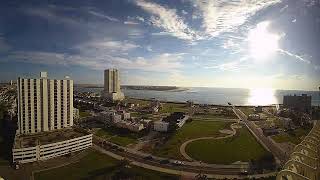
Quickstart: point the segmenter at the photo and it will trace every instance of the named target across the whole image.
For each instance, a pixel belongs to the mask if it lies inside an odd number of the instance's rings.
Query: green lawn
[[[229,164],[238,161],[243,161],[247,162],[251,160],[256,160],[262,157],[268,153],[255,139],[250,133],[247,129],[243,128],[237,131],[237,135],[233,137],[225,139],[216,140],[210,139],[212,140],[203,140],[195,141],[187,145],[186,150],[189,156],[197,160],[202,161],[207,163],[220,164]]]
[[[301,129],[297,129],[292,132],[288,133],[283,133],[276,135],[272,136],[272,139],[278,143],[289,142],[290,142],[297,145],[298,144],[302,141],[302,137],[307,135],[309,133],[310,129],[303,129],[299,128]]]
[[[187,140],[199,137],[212,136],[218,136],[222,134],[219,131],[220,129],[229,128],[231,123],[219,122],[211,122],[197,121],[193,121],[189,123],[187,123],[180,129],[178,129],[176,133],[171,137],[169,139],[164,145],[154,151],[154,155],[155,154],[159,156],[177,159],[184,159],[179,150],[181,144]]]
[[[109,141],[116,144],[123,146],[127,146],[129,144],[136,143],[138,138],[140,137],[138,134],[129,132],[123,133],[119,131],[118,133],[117,130],[117,129],[113,127],[109,127],[111,128],[104,128],[99,130],[94,134],[100,137],[108,139],[108,141]]]
[[[160,111],[162,113],[166,113],[181,112],[186,112],[188,111],[188,107],[186,107],[186,104],[182,103],[181,104],[177,103],[164,103]]]
[[[127,101],[125,102],[130,103],[139,104],[140,108],[141,107],[149,106],[150,105],[150,101],[148,100],[143,100],[137,99],[129,98],[125,100]]]
[[[86,117],[91,116],[90,113],[91,112],[81,111],[79,113],[80,117]]]
[[[137,112],[130,112],[130,113],[132,117],[141,118],[150,119],[154,116],[151,114],[141,113]]]
[[[110,139],[108,140],[111,142],[117,144],[121,146],[126,146],[130,144],[136,143],[137,141],[138,140],[129,137],[119,136],[115,136]]]
[[[64,180],[92,179],[98,180],[99,179],[115,179],[114,175],[117,173],[123,175],[128,174],[134,178],[132,179],[179,179],[176,177],[157,172],[133,166],[130,168],[124,168],[119,165],[119,161],[101,153],[91,150],[88,155],[81,159],[79,162],[72,164],[59,168],[46,171],[35,174],[35,179],[38,180],[57,180],[55,179]],[[122,169],[122,171],[119,170]]]
[[[245,114],[248,116],[248,115],[253,114],[254,114],[254,108],[252,107],[236,107],[239,109]]]
[[[237,117],[233,117],[220,115],[216,114],[196,114],[198,115],[193,115],[192,118],[194,120],[219,120],[223,119],[226,120],[231,119],[229,120],[236,119],[237,119]]]

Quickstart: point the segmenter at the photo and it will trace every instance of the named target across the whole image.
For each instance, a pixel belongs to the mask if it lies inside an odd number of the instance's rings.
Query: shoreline
[[[198,103],[194,103],[194,105],[204,105],[216,107],[233,107],[229,105],[215,104],[206,104]],[[160,103],[164,103],[181,104],[187,104],[187,102],[171,101],[169,101],[159,100]],[[137,100],[148,101],[153,101],[152,99],[148,99],[138,98],[126,96],[126,98]],[[259,105],[257,105],[233,105],[236,107],[255,107]],[[260,105],[258,106],[265,107],[269,107],[277,105],[282,105],[280,104],[273,104],[269,105]]]

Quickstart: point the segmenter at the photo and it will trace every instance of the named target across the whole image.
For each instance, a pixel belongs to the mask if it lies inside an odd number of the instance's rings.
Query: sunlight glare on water
[[[265,105],[276,104],[278,103],[276,98],[275,95],[275,90],[266,88],[259,88],[255,89],[250,89],[248,100],[248,104],[251,105]]]

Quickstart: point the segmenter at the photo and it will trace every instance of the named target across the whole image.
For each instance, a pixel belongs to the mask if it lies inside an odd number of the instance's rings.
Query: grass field
[[[136,143],[137,139],[139,136],[138,135],[134,133],[130,133],[122,134],[115,132],[115,130],[112,130],[112,126],[111,128],[106,128],[98,130],[95,134],[96,135],[103,138],[107,139],[111,142],[122,146],[126,146],[129,144]]]
[[[179,150],[181,144],[187,140],[199,137],[212,136],[218,136],[222,134],[219,131],[220,129],[229,128],[230,124],[231,123],[219,122],[211,122],[197,121],[193,121],[191,122],[186,124],[180,129],[178,129],[176,133],[171,137],[169,139],[162,147],[154,151],[154,155],[155,154],[159,156],[177,159],[184,159]]]
[[[243,128],[237,131],[236,136],[230,138],[217,140],[201,140],[192,142],[186,146],[186,151],[189,156],[197,160],[202,161],[207,163],[220,164],[229,164],[238,161],[244,161],[246,162],[251,160],[256,160],[260,158],[268,153],[255,139],[250,133],[247,129]]]
[[[90,113],[85,111],[80,111],[79,113],[80,117],[86,117],[90,116]]]
[[[252,107],[236,107],[239,109],[245,114],[248,116],[248,115],[253,114],[254,114],[254,108]]]
[[[161,110],[159,111],[162,113],[166,113],[181,112],[186,112],[188,111],[188,107],[186,107],[186,104],[170,103],[164,103]]]
[[[219,120],[223,119],[226,120],[231,119],[229,120],[236,119],[238,118],[236,117],[226,116],[214,114],[202,114],[198,115],[193,115],[192,118],[194,120]]]
[[[134,178],[131,179],[154,179],[158,180],[163,179],[178,179],[177,177],[168,175],[153,171],[133,166],[130,168],[124,168],[120,166],[118,161],[108,156],[98,152],[91,150],[88,155],[81,159],[79,162],[72,164],[59,168],[46,171],[35,174],[35,179],[38,180],[57,180],[55,179],[64,180],[92,179],[96,180],[101,179],[117,179],[114,176],[116,173],[124,175],[124,174],[128,174]],[[122,171],[119,170],[122,169]]]
[[[307,135],[309,133],[310,129],[297,129],[292,132],[288,133],[283,133],[276,135],[272,136],[272,138],[275,142],[280,143],[286,142],[290,142],[297,145],[298,144],[302,141],[302,137]]]
[[[139,105],[140,107],[149,106],[150,105],[150,101],[148,100],[144,100],[129,98],[128,97],[125,101],[128,103],[140,104]]]

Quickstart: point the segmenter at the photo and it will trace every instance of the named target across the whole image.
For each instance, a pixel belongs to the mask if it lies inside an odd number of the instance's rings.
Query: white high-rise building
[[[18,134],[30,134],[47,131],[55,130],[69,127],[73,126],[73,81],[67,77],[64,79],[59,80],[57,79],[48,79],[46,72],[40,72],[40,78],[30,79],[32,78],[23,78],[19,77],[17,81],[18,101]]]
[[[119,71],[116,69],[106,69],[104,72],[104,91],[103,93],[105,97],[109,99],[114,101],[117,100],[123,100],[124,98],[124,94],[121,92],[120,85]]]

